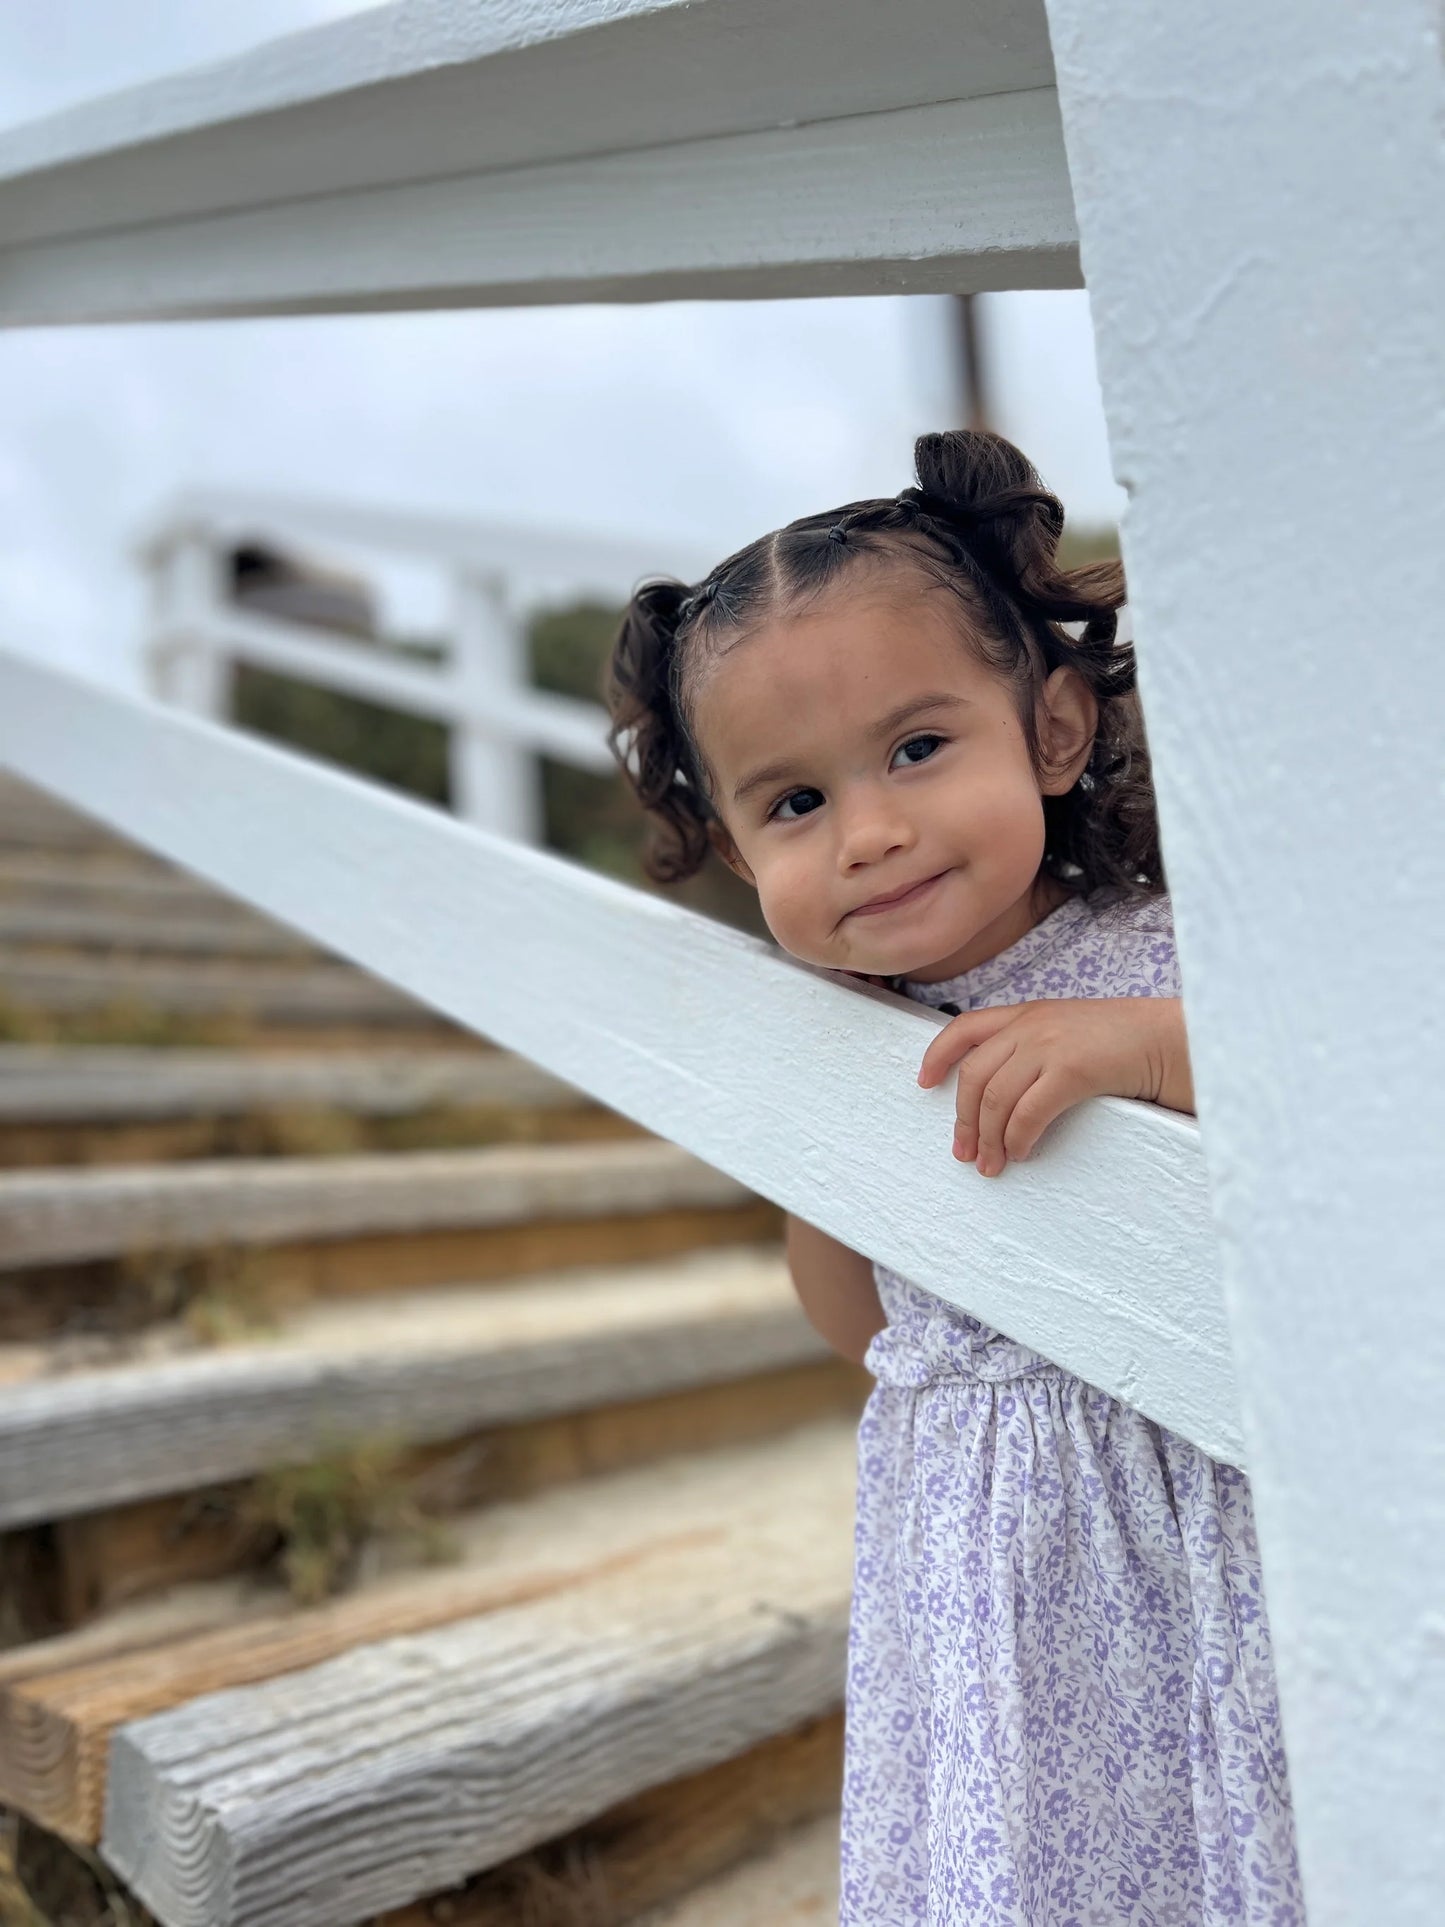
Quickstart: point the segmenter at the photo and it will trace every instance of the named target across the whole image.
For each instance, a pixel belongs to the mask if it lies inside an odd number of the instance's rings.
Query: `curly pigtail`
[[[678,703],[677,634],[691,596],[686,585],[668,579],[642,584],[627,606],[611,657],[606,695],[611,718],[609,744],[650,820],[652,833],[644,860],[647,873],[657,882],[676,883],[698,871],[709,849],[708,815],[693,748]]]

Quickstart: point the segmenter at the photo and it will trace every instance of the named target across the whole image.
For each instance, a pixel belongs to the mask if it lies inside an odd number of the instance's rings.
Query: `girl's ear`
[[[723,824],[715,817],[709,817],[707,828],[708,836],[714,850],[730,870],[749,886],[756,888],[756,880],[751,870],[739,853],[735,844]]]
[[[1038,702],[1038,734],[1041,766],[1040,789],[1044,795],[1066,795],[1087,768],[1100,720],[1097,699],[1078,670],[1064,665],[1051,673],[1040,692]]]

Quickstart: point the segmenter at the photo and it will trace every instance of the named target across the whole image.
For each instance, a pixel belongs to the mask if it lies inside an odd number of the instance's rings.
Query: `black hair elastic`
[[[831,527],[828,532],[828,541],[842,545],[847,542],[847,531],[843,523],[839,522]]]

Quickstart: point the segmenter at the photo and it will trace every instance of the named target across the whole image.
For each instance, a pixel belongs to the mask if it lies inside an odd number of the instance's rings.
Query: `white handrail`
[[[522,597],[554,601],[561,595],[602,595],[621,603],[642,576],[670,571],[694,579],[712,560],[680,541],[489,524],[359,504],[209,489],[180,496],[139,545],[138,556],[151,577],[151,624],[144,651],[150,692],[215,721],[225,716],[228,666],[243,662],[447,724],[452,796],[457,813],[480,827],[534,841],[541,835],[540,796],[534,758],[543,754],[600,775],[616,768],[606,744],[607,718],[601,706],[537,690],[528,683]],[[417,661],[357,639],[237,605],[228,579],[231,555],[240,543],[271,543],[285,556],[310,538],[361,550],[395,552],[442,567],[451,580],[452,620],[444,661]]]
[[[475,1030],[515,1049],[844,1240],[1048,1355],[1229,1461],[1242,1457],[1232,1366],[1196,1126],[1152,1107],[1100,1100],[1065,1119],[1033,1162],[986,1182],[953,1161],[947,1092],[920,1093],[913,1077],[934,1018],[900,1000],[795,965],[756,940],[273,747],[99,688],[22,658],[0,655],[0,762]]]

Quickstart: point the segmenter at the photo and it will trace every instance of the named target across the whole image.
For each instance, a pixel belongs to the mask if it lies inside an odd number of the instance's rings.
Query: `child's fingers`
[[[952,1019],[934,1038],[925,1052],[918,1075],[918,1084],[924,1088],[932,1088],[941,1083],[949,1071],[969,1053],[1018,1018],[1020,1006],[1001,1006],[983,1010],[964,1013]]]
[[[1031,1154],[1044,1131],[1060,1116],[1089,1093],[1080,1082],[1056,1071],[1044,1071],[1020,1096],[1012,1111],[1004,1131],[1003,1150],[1009,1160],[1023,1160]]]
[[[1006,1136],[1009,1124],[1018,1105],[1045,1071],[1037,1056],[1016,1051],[993,1077],[981,1094],[978,1117],[978,1133],[975,1164],[981,1176],[997,1176],[1007,1163]]]
[[[1017,1035],[1012,1032],[1002,1032],[970,1050],[959,1068],[955,1099],[956,1115],[953,1152],[963,1161],[972,1161],[978,1153],[982,1105],[986,1092],[1016,1053],[1018,1046]]]

